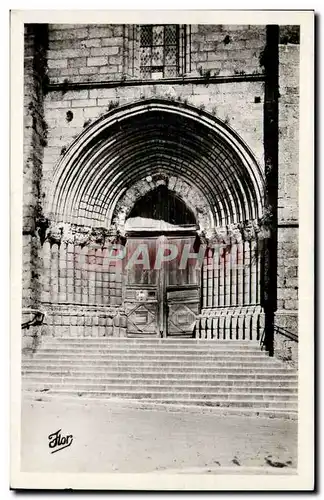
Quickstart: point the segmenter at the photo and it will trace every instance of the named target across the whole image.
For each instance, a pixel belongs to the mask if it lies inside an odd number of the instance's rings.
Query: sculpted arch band
[[[118,218],[118,209],[123,211],[122,199],[126,198],[125,207],[139,196],[144,194],[162,178],[166,178],[172,189],[189,204],[195,204],[199,222],[205,229],[262,217],[263,202],[263,180],[261,170],[245,143],[227,126],[207,113],[184,104],[165,102],[158,98],[123,106],[114,110],[94,122],[75,139],[59,162],[54,172],[53,185],[46,212],[57,221],[77,224],[110,227]],[[152,178],[151,184],[146,181],[147,177]]]

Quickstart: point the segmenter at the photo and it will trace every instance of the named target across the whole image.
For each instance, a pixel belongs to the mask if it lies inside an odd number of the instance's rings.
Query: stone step
[[[154,342],[142,342],[118,341],[120,342],[111,341],[106,338],[100,339],[92,337],[72,340],[74,339],[65,339],[44,340],[41,345],[54,347],[59,346],[66,347],[83,348],[84,346],[95,347],[107,347],[117,349],[184,349],[182,350],[191,349],[199,350],[210,349],[228,349],[235,350],[239,349],[250,350],[261,350],[260,344],[252,341],[233,341],[189,342],[162,341]]]
[[[96,404],[108,406],[111,408],[121,408],[162,411],[174,412],[199,413],[209,414],[221,416],[233,416],[237,415],[244,416],[250,416],[268,418],[276,418],[293,420],[297,420],[298,414],[297,410],[284,408],[268,409],[260,407],[249,408],[235,407],[224,407],[189,404],[184,405],[171,402],[166,404],[147,400],[127,400],[125,399],[121,400],[113,399],[108,400],[104,397],[94,397],[90,398],[64,395],[52,395],[48,393],[40,393],[24,392],[24,399],[33,402],[47,402],[55,400],[59,397],[60,401],[64,403],[69,403],[92,406]]]
[[[200,362],[192,361],[184,361],[174,360],[176,361],[156,360],[145,361],[139,360],[127,360],[103,359],[101,358],[97,359],[77,358],[73,360],[69,358],[54,360],[56,359],[48,358],[35,359],[23,362],[22,369],[26,369],[36,367],[46,367],[46,368],[58,366],[75,368],[80,367],[83,369],[100,369],[104,370],[108,368],[128,371],[132,370],[136,371],[149,370],[169,369],[171,371],[175,369],[182,371],[200,371],[203,373],[217,372],[218,373],[224,372],[228,373],[247,372],[251,371],[261,373],[282,374],[294,373],[294,370],[281,365],[281,366],[256,362],[252,363],[245,362],[245,363],[205,361]]]
[[[138,356],[150,356],[154,355],[159,356],[195,356],[199,357],[208,356],[250,356],[271,359],[266,353],[256,349],[219,349],[208,348],[198,349],[191,348],[183,349],[179,349],[152,347],[146,349],[121,347],[105,346],[51,346],[46,345],[34,353],[34,356],[40,353],[47,354],[64,354],[78,355],[81,353],[86,353],[90,355],[95,354],[131,355]]]
[[[129,355],[97,354],[91,355],[84,353],[79,355],[75,354],[57,354],[53,355],[40,353],[39,354],[23,361],[24,362],[52,361],[58,363],[61,361],[70,360],[72,363],[79,360],[91,363],[100,361],[108,363],[112,361],[120,363],[147,363],[151,362],[158,363],[181,363],[189,365],[193,364],[198,365],[204,364],[207,365],[215,365],[219,363],[225,363],[230,366],[232,365],[246,363],[258,363],[265,366],[269,365],[278,367],[278,368],[286,366],[278,360],[271,360],[268,358],[264,358],[257,356],[199,356],[173,355],[167,356],[145,355]]]
[[[22,357],[23,392],[38,401],[47,398],[99,401],[131,402],[148,408],[170,406],[220,409],[231,412],[257,414],[297,416],[298,377],[296,371],[278,360],[270,357],[260,347],[259,342],[246,340],[216,340],[141,338],[79,338],[64,337],[46,339],[35,354]]]
[[[173,346],[178,344],[183,346],[196,345],[210,345],[214,346],[218,345],[247,346],[253,345],[256,346],[260,346],[260,342],[256,340],[244,339],[246,340],[238,339],[203,339],[187,338],[183,339],[179,338],[167,338],[153,337],[149,338],[145,337],[132,338],[104,337],[96,337],[86,336],[84,337],[48,337],[44,338],[44,342],[51,343],[71,343],[75,344],[87,342],[99,344],[99,343],[122,344],[128,345],[135,344],[141,345],[150,344],[171,345]]]
[[[235,385],[216,385],[207,382],[199,384],[189,384],[185,382],[173,384],[146,384],[142,382],[137,384],[129,384],[125,383],[113,384],[103,379],[99,380],[83,380],[70,378],[62,381],[54,381],[51,379],[45,380],[30,378],[23,381],[24,387],[38,388],[37,390],[45,388],[55,389],[57,387],[71,388],[77,390],[87,390],[108,391],[110,390],[136,392],[184,392],[193,393],[197,392],[227,394],[237,393],[250,394],[262,394],[266,393],[271,398],[277,395],[283,396],[297,395],[297,388],[285,388],[266,386],[252,386],[248,387],[244,386],[239,387]]]
[[[140,350],[142,349],[126,349],[110,347],[87,347],[87,346],[75,348],[70,347],[59,346],[55,348],[42,347],[32,355],[36,356],[39,353],[55,355],[54,354],[66,354],[78,356],[84,352],[90,356],[99,355],[105,355],[112,354],[118,356],[122,355],[135,356],[195,356],[199,357],[208,356],[246,356],[259,357],[263,359],[274,359],[276,358],[271,358],[264,352],[258,350],[228,349],[206,349],[202,350],[192,349],[176,349],[161,349],[155,348]]]
[[[243,394],[241,398],[225,395],[227,398],[222,398],[217,394],[208,394],[208,396],[201,395],[197,398],[197,394],[187,394],[183,393],[180,395],[176,393],[172,394],[168,393],[164,394],[160,392],[155,393],[116,391],[86,391],[61,388],[51,389],[51,395],[60,395],[69,396],[73,395],[84,396],[88,398],[101,398],[108,399],[112,398],[123,399],[146,399],[160,403],[168,404],[174,402],[178,404],[190,404],[212,406],[237,407],[235,408],[246,407],[259,407],[261,403],[263,408],[275,409],[277,408],[297,410],[297,401],[287,401],[287,399],[280,401],[276,400],[264,399],[262,395],[258,396],[254,395],[250,397]],[[39,392],[40,396],[44,392]]]
[[[31,381],[40,381],[45,383],[56,382],[61,378],[65,381],[97,383],[116,385],[124,385],[128,387],[142,385],[146,387],[168,385],[187,386],[211,386],[242,387],[244,390],[250,387],[269,389],[277,388],[278,390],[287,389],[297,390],[298,386],[297,381],[287,379],[277,380],[274,386],[272,376],[265,380],[251,379],[245,379],[238,378],[234,380],[223,378],[216,379],[183,376],[174,378],[147,378],[141,377],[135,378],[132,376],[128,378],[121,375],[120,377],[106,377],[104,373],[99,382],[97,377],[93,376],[93,378],[86,376],[82,373],[73,375],[69,372],[63,373],[60,371],[49,373],[35,370],[24,375],[24,378]]]
[[[29,368],[23,370],[23,375],[35,374],[39,374],[43,377],[52,375],[61,376],[71,375],[83,377],[87,374],[87,378],[91,377],[98,378],[98,376],[119,380],[123,379],[128,380],[139,379],[151,380],[155,379],[162,380],[174,380],[181,379],[185,380],[192,379],[217,380],[242,381],[243,384],[247,381],[256,381],[260,382],[267,381],[270,383],[274,382],[273,372],[269,374],[259,373],[251,373],[250,369],[247,373],[237,372],[233,374],[232,372],[226,373],[222,370],[217,373],[214,371],[207,373],[198,370],[187,372],[187,370],[167,372],[141,371],[140,373],[136,372],[110,371],[105,368],[95,369],[88,367],[81,366],[78,368],[72,368],[68,365],[66,368],[54,366],[52,367],[48,366],[46,370],[39,367]],[[288,382],[298,384],[298,375],[289,373],[277,376],[274,381],[281,384]]]
[[[170,339],[152,338],[143,339],[108,337],[42,337],[43,343],[50,344],[79,345],[87,344],[92,345],[113,345],[117,347],[121,347],[125,346],[134,347],[139,346],[143,348],[146,346],[149,347],[164,347],[175,348],[180,346],[192,348],[193,347],[224,347],[232,346],[233,348],[242,347],[247,348],[249,347],[254,348],[258,347],[260,350],[260,343],[258,340],[214,339],[207,340],[195,339],[186,339],[174,338]]]
[[[161,364],[148,364],[126,365],[123,363],[118,364],[114,363],[95,363],[87,364],[82,369],[78,363],[65,362],[49,365],[47,361],[39,363],[35,363],[23,364],[22,369],[22,373],[30,373],[30,371],[37,369],[43,373],[53,372],[68,373],[71,371],[81,371],[92,372],[97,374],[101,374],[110,371],[120,374],[124,371],[127,373],[134,371],[136,373],[140,373],[143,371],[151,371],[157,375]],[[188,367],[183,364],[172,366],[168,365],[162,366],[164,371],[168,373],[178,372],[187,373],[187,375],[201,373],[203,378],[207,378],[214,373],[217,374],[233,374],[253,372],[255,374],[265,374],[273,376],[278,373],[283,376],[293,374],[293,371],[287,371],[284,367],[279,371],[273,366],[260,363],[231,363],[233,364],[219,362],[210,368],[202,365],[192,365]]]
[[[114,353],[107,350],[106,352],[90,351],[85,350],[78,352],[68,351],[52,352],[54,353],[40,351],[32,355],[23,357],[23,361],[37,360],[41,358],[44,359],[55,359],[57,360],[66,358],[73,359],[108,359],[126,360],[128,359],[136,361],[155,359],[158,360],[193,360],[197,361],[210,360],[219,360],[223,359],[227,361],[252,360],[266,362],[273,364],[284,364],[277,359],[274,359],[257,352],[253,353],[243,353],[239,352],[231,353],[226,352],[197,354],[187,353],[142,353],[130,353],[126,352]]]

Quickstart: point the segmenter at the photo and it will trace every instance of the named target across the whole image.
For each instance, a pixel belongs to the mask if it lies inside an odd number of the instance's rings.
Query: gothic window
[[[179,34],[180,34],[179,25],[170,24],[168,25],[144,25],[140,26],[140,74],[142,78],[155,79],[179,76],[180,63],[179,52],[180,39]]]
[[[185,75],[191,73],[191,26],[170,24],[164,25],[150,25],[125,25],[125,61],[128,76],[132,78],[148,79],[173,78]]]

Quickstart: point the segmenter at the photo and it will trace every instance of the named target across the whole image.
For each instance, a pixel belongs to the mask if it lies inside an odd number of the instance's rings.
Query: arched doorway
[[[136,202],[125,224],[127,241],[126,246],[125,279],[125,309],[127,317],[127,336],[138,336],[157,335],[163,337],[177,336],[186,337],[193,337],[196,319],[201,307],[200,299],[201,269],[204,254],[199,254],[200,242],[197,232],[198,225],[194,215],[181,198],[167,188],[167,178],[163,184],[150,191]],[[195,253],[198,258],[193,258]]]
[[[46,216],[59,225],[52,237],[53,243],[47,260],[49,264],[50,300],[65,300],[91,311],[95,308],[105,317],[102,328],[111,327],[111,315],[126,316],[128,333],[193,335],[195,315],[200,338],[253,339],[258,337],[261,306],[263,273],[257,224],[264,214],[263,199],[263,173],[248,147],[232,129],[216,118],[192,106],[158,99],[150,99],[114,109],[87,127],[71,145],[58,164],[53,175],[53,186],[48,198]],[[201,279],[189,277],[193,266],[180,271],[172,268],[176,261],[164,259],[162,268],[136,274],[129,280],[127,272],[110,266],[101,266],[105,255],[110,254],[111,241],[126,238],[128,251],[134,252],[145,239],[149,244],[146,254],[137,254],[138,261],[147,257],[150,263],[162,247],[175,243],[181,256],[184,247],[197,250],[197,233],[207,245]],[[183,305],[191,303],[186,320],[184,311],[177,313],[179,327],[182,321],[184,327],[171,332],[166,311],[174,299]],[[77,269],[60,273],[59,265],[70,266],[72,252],[75,260],[86,259],[91,252],[92,269]],[[63,284],[66,274],[67,294],[62,294]],[[134,323],[132,316],[135,306],[138,318]],[[209,266],[209,260],[216,262],[217,266]],[[131,324],[143,326],[135,330]],[[58,290],[52,287],[58,282]]]

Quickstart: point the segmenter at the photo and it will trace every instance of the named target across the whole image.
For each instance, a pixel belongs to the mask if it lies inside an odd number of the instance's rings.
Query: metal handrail
[[[298,335],[286,329],[287,328],[279,327],[278,325],[274,325],[274,333],[278,333],[296,342],[298,342]],[[262,351],[265,348],[266,344],[265,339],[265,327],[260,338],[260,345]]]
[[[285,336],[291,340],[298,342],[298,335],[290,331],[285,328],[275,325],[274,328],[275,333],[278,333],[284,336]]]
[[[22,312],[25,313],[34,314],[34,316],[32,319],[25,322],[21,324],[22,329],[29,329],[31,325],[32,326],[36,326],[42,324],[44,319],[45,315],[46,314],[41,311],[36,309],[23,309]]]
[[[260,338],[260,345],[262,351],[265,346],[265,327],[262,332],[262,334]]]

